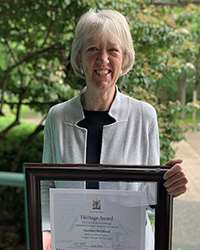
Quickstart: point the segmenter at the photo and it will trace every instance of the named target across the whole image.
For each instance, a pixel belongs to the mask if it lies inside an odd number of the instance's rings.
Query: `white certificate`
[[[146,212],[146,206],[147,204],[144,192],[140,192],[117,190],[94,190],[72,189],[58,189],[50,189],[50,216],[52,235],[53,250],[145,250],[145,234]]]

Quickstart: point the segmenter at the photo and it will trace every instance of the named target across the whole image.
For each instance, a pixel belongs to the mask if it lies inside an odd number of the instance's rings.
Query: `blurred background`
[[[106,0],[34,0],[1,0],[0,5],[0,171],[14,172],[23,173],[23,162],[41,162],[44,124],[49,108],[55,104],[67,100],[77,94],[84,85],[83,81],[74,76],[69,62],[71,45],[75,26],[80,15],[91,8],[100,9],[116,9],[126,16],[129,23],[134,42],[136,54],[136,62],[134,68],[128,75],[121,78],[118,83],[119,89],[130,96],[147,101],[155,107],[158,113],[161,147],[161,163],[163,164],[174,157],[184,159],[184,167],[189,180],[188,192],[175,200],[174,211],[173,250],[200,250],[200,112],[200,1],[178,1]],[[24,191],[22,186],[10,187],[0,177],[0,249],[7,250],[25,250],[25,234]]]

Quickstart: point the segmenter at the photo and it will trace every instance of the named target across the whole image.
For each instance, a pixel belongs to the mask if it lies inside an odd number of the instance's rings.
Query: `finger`
[[[167,179],[172,177],[173,175],[177,174],[177,173],[182,171],[182,169],[180,165],[176,165],[174,166],[165,173],[163,177],[165,181],[166,179],[167,181]]]
[[[168,192],[168,193],[172,193],[176,191],[178,189],[183,188],[181,187],[186,187],[187,181],[185,180],[180,180],[180,181],[175,183],[175,184],[168,187],[166,187],[166,188]]]
[[[170,167],[174,166],[176,164],[180,164],[184,161],[180,159],[172,159],[174,160],[169,160],[165,165],[165,166]]]
[[[166,188],[170,188],[172,186],[177,184],[175,183],[179,183],[182,182],[180,183],[187,184],[188,182],[188,181],[183,172],[180,172],[178,173],[165,181],[164,184],[164,185]]]
[[[182,186],[184,187],[178,188],[172,192],[167,192],[174,197],[177,197],[186,192],[187,189],[186,186]]]

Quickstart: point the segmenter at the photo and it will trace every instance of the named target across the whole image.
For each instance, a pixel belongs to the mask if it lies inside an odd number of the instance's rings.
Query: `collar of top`
[[[109,112],[107,113],[117,121],[115,122],[126,121],[127,121],[128,117],[128,96],[125,95],[119,92],[118,88],[116,86],[116,92],[115,97],[112,103]],[[66,119],[69,123],[70,122],[77,124],[77,123],[85,118],[83,108],[81,102],[81,94],[84,92],[80,92],[82,93],[78,96],[72,99],[71,111],[69,115],[68,113]]]

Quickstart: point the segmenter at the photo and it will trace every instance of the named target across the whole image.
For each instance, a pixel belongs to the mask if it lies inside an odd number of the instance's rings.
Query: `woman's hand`
[[[168,193],[174,197],[176,197],[186,192],[187,188],[186,189],[186,185],[188,181],[186,177],[180,164],[182,163],[182,160],[178,160],[171,160],[168,162],[167,162],[166,166],[171,168],[164,174],[164,181],[165,179],[164,186],[165,186]]]
[[[52,250],[51,243],[52,239],[51,238],[51,232],[49,231],[44,231],[42,237],[43,235],[43,250]]]

